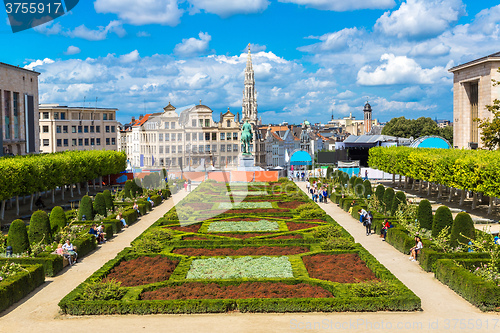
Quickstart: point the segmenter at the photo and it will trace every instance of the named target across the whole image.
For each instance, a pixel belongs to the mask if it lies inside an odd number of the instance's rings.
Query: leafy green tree
[[[78,214],[78,219],[80,222],[85,214],[85,219],[89,221],[94,219],[94,214],[92,200],[88,195],[86,195],[81,199]]]
[[[432,228],[432,236],[435,237],[445,228],[447,227],[451,228],[453,224],[453,219],[452,214],[449,208],[445,206],[440,206],[437,210],[434,216]]]
[[[49,217],[51,229],[51,231],[53,235],[57,233],[60,229],[64,228],[67,224],[67,220],[66,215],[62,207],[58,206],[57,206],[52,209],[52,210]]]
[[[406,196],[404,192],[400,191],[398,191],[394,196],[391,208],[391,215],[394,215],[398,209],[401,204],[407,205],[406,204]]]
[[[435,135],[440,135],[440,130],[435,121],[428,117],[421,117],[417,119],[407,119],[404,117],[398,117],[390,120],[384,127],[382,131],[382,135],[387,135],[405,138],[411,138],[409,137],[417,138],[422,136]]]
[[[393,189],[389,187],[385,190],[383,198],[384,211],[387,213],[390,213],[395,193]]]
[[[492,105],[486,105],[487,110],[493,114],[493,119],[488,118],[482,119],[476,119],[478,122],[478,126],[481,130],[481,139],[485,147],[491,150],[497,150],[500,146],[500,100],[495,99]]]
[[[440,128],[439,132],[439,136],[443,137],[445,139],[449,142],[452,147],[454,142],[453,139],[453,127],[451,126],[446,126],[442,128]]]
[[[472,219],[468,213],[464,212],[460,212],[456,216],[451,229],[451,233],[450,244],[453,248],[461,244],[467,244],[470,239],[475,239],[475,228]]]
[[[383,204],[383,200],[385,191],[385,187],[381,184],[379,184],[376,188],[375,195],[377,200],[382,204]]]
[[[93,207],[94,205],[94,210],[96,214],[103,215],[101,216],[107,217],[106,202],[105,197],[102,193],[98,193],[95,197]]]
[[[33,213],[31,217],[30,222],[28,233],[28,237],[30,242],[30,244],[43,242],[43,244],[52,244],[52,237],[50,223],[48,215],[45,211],[40,210]]]
[[[30,250],[30,244],[28,235],[26,227],[24,221],[17,219],[12,222],[9,228],[7,242],[7,246],[12,246],[13,253],[18,254],[23,253]]]
[[[432,229],[433,219],[432,207],[429,201],[425,199],[419,202],[417,213],[417,218],[421,228],[425,228],[426,230],[430,230]]]
[[[106,209],[113,211],[114,211],[114,203],[112,195],[110,191],[109,190],[105,190],[103,193],[105,200],[106,205]]]

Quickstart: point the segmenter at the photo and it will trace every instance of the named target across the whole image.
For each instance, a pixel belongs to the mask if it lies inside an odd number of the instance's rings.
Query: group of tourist
[[[372,234],[371,225],[372,227],[373,216],[370,210],[368,212],[364,209],[363,208],[358,210],[359,218],[360,224],[361,222],[366,229],[366,236],[368,236]],[[355,203],[354,202],[350,204],[352,205]],[[352,207],[351,210],[352,212]]]
[[[76,246],[73,246],[73,245],[68,238],[64,244],[58,244],[56,251],[57,254],[61,255],[68,260],[69,265],[72,265],[77,262],[77,259],[78,255],[76,251]]]
[[[328,199],[327,184],[324,184],[320,186],[317,185],[319,184],[315,181],[311,184],[308,179],[307,181],[306,179],[306,186],[307,190],[311,195],[312,201],[317,202],[324,203],[326,204]]]
[[[92,224],[92,225],[89,231],[89,234],[93,235],[96,237],[98,244],[102,244],[105,242],[104,235],[105,234],[104,230],[104,226],[102,223],[99,227],[95,224]]]

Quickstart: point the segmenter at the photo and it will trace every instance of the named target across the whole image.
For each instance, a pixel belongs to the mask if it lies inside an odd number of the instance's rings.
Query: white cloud
[[[210,40],[211,40],[211,36],[207,33],[199,32],[199,39],[193,38],[183,39],[181,43],[177,44],[174,49],[174,53],[180,56],[190,56],[197,55],[205,53],[208,49]]]
[[[112,21],[105,27],[100,26],[97,30],[88,29],[85,25],[81,25],[77,27],[72,31],[69,31],[64,34],[74,38],[80,38],[85,39],[91,41],[97,41],[106,39],[109,33],[114,33],[120,37],[126,36],[126,31],[124,30],[121,22],[117,21]]]
[[[395,6],[394,0],[359,0],[355,1],[341,0],[279,0],[279,2],[290,3],[301,5],[312,8],[323,10],[338,11],[338,12],[347,11],[357,10],[362,9],[387,9],[391,8]]]
[[[392,95],[392,99],[396,100],[397,101],[406,101],[404,102],[416,101],[421,100],[425,95],[426,94],[423,89],[419,86],[411,86],[405,88],[398,92]]]
[[[139,37],[149,37],[151,36],[148,32],[144,31],[141,31],[137,32],[136,36]]]
[[[349,90],[347,90],[339,94],[335,97],[341,100],[348,99],[350,99],[356,96],[357,95],[353,92]]]
[[[372,71],[370,66],[365,66],[360,69],[358,73],[357,80],[358,84],[371,86],[372,85],[382,85],[405,84],[413,83],[424,84],[432,84],[448,76],[448,74],[445,68],[437,66],[430,69],[424,69],[414,60],[405,56],[396,56],[393,54],[383,54],[380,60],[382,64]]]
[[[390,101],[382,97],[378,97],[369,104],[372,104],[372,109],[377,110],[377,112],[387,113],[394,112],[398,112],[399,114],[403,112],[414,111],[426,111],[434,109],[438,106],[434,104],[429,105],[417,102],[410,102]],[[415,118],[414,113],[410,118]]]
[[[430,41],[426,41],[418,44],[413,47],[409,54],[412,56],[418,56],[435,57],[446,56],[450,54],[451,47],[443,43],[436,40],[432,40]]]
[[[313,36],[307,37],[310,39],[317,39],[321,41],[321,42],[306,46],[298,48],[300,51],[314,53],[326,51],[331,51],[336,52],[344,50],[348,48],[353,42],[355,37],[359,35],[360,31],[356,28],[346,28],[339,31],[325,34],[319,37]]]
[[[377,21],[374,28],[390,36],[418,38],[437,36],[449,28],[451,24],[457,22],[459,18],[465,14],[465,7],[461,0],[408,0],[400,4],[402,5],[396,11],[384,13]]]
[[[73,55],[77,54],[81,52],[81,49],[75,46],[69,46],[65,52],[63,53],[66,55]]]
[[[243,14],[258,13],[262,12],[268,8],[269,2],[268,0],[216,0],[218,1],[210,0],[188,0],[196,9],[206,11],[204,12],[216,14],[222,17],[226,17],[237,14]]]
[[[42,60],[37,60],[29,64],[24,66],[25,69],[33,70],[35,67],[44,65],[45,64],[50,64],[54,63],[54,60],[47,58],[46,58]]]
[[[499,31],[500,13],[500,5],[498,5],[493,7],[485,9],[479,12],[476,16],[473,25],[469,26],[472,33],[480,33],[488,35],[492,35],[493,34],[498,36]]]
[[[252,53],[256,53],[262,51],[264,51],[268,48],[264,45],[262,45],[250,43],[250,48]],[[240,51],[243,53],[247,53],[248,51],[248,45],[243,49]]]
[[[112,13],[118,15],[119,18],[127,23],[134,25],[159,24],[162,25],[175,26],[179,24],[183,11],[178,6],[177,0],[143,0],[139,1],[135,0],[95,0],[94,7],[97,13]]]
[[[129,63],[138,61],[140,57],[139,54],[138,50],[135,50],[129,53],[120,56],[120,62],[125,63]]]
[[[59,22],[55,23],[54,21],[50,21],[46,23],[35,27],[33,29],[38,32],[47,35],[47,36],[60,34],[62,31],[62,27],[60,23]]]

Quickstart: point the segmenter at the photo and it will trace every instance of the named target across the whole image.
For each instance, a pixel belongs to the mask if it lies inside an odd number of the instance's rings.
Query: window
[[[94,113],[93,115],[93,119],[96,120],[100,120],[100,114],[98,113]]]
[[[57,147],[61,147],[62,145],[62,140],[61,139],[57,139]]]
[[[217,152],[217,145],[212,145],[212,151],[213,153]]]
[[[165,153],[168,154],[170,153],[170,146],[165,146]]]
[[[72,133],[76,133],[77,131],[76,130],[76,126],[72,126]]]
[[[205,119],[205,127],[210,127],[210,119]]]
[[[43,116],[42,114],[43,119],[49,119],[49,112],[43,112]]]
[[[72,139],[72,146],[77,146],[77,139]]]
[[[93,146],[95,145],[95,138],[91,138],[90,141],[90,145]]]
[[[197,145],[193,145],[192,147],[192,151],[193,153],[197,153],[198,149],[198,146]]]
[[[220,151],[223,152],[225,152],[225,145],[221,145],[220,147]]]
[[[158,141],[161,142],[163,141],[163,133],[159,133],[158,136]]]
[[[176,127],[175,126],[175,122],[171,122],[171,129],[175,129]]]
[[[220,140],[225,140],[225,133],[220,133]]]
[[[110,145],[110,138],[106,138],[106,145]]]
[[[176,152],[176,146],[172,146],[172,153],[175,154]]]
[[[69,143],[69,140],[68,139],[64,139],[63,142],[64,147],[68,147]]]
[[[233,140],[238,140],[238,133],[237,132],[233,132]]]
[[[114,114],[113,113],[109,113],[108,120],[114,120]]]
[[[96,126],[96,133],[100,133],[100,126]]]
[[[59,112],[54,112],[54,118],[55,120],[59,120]]]
[[[203,133],[199,133],[199,138],[198,136],[199,141],[203,141],[204,137]]]
[[[43,133],[48,133],[49,131],[49,126],[43,126]]]
[[[82,133],[82,129],[83,130],[82,126],[78,126],[78,133]]]
[[[203,119],[199,119],[199,127],[203,127]]]
[[[85,138],[84,141],[85,146],[89,146],[89,138]]]
[[[190,133],[186,133],[185,138],[186,136],[186,141],[190,141],[190,135],[191,137]]]
[[[95,131],[95,127],[94,126],[90,126],[90,133],[94,133]]]
[[[103,113],[103,120],[108,120],[108,114],[107,113]]]
[[[84,126],[84,133],[88,133],[89,131],[89,126]]]
[[[111,138],[111,145],[116,145],[116,138]]]
[[[72,119],[75,120],[79,120],[79,113],[75,112],[73,112],[72,115]]]
[[[227,146],[227,152],[231,152],[232,150],[232,146],[233,145],[229,144]]]
[[[227,120],[227,127],[230,127],[231,123],[230,120]]]
[[[116,132],[116,130],[115,126],[111,126],[111,132],[114,133]]]
[[[178,148],[178,153],[182,153],[182,145],[179,145]]]
[[[233,144],[233,152],[238,152],[238,145],[237,144]]]
[[[172,133],[171,137],[171,141],[176,141],[176,134],[174,133]]]
[[[192,119],[192,127],[196,127],[196,119]]]
[[[63,133],[68,133],[68,126],[66,125],[62,127]]]
[[[169,133],[165,133],[165,141],[170,141],[170,134]]]
[[[66,113],[64,112],[60,112],[60,118],[61,120],[65,120],[66,118]]]
[[[161,144],[159,147],[159,154],[163,154],[163,147]]]
[[[62,131],[62,126],[56,126],[56,133],[61,133]]]
[[[221,159],[221,164],[225,164],[225,156],[222,156]]]
[[[110,132],[110,126],[105,126],[105,132],[108,133]]]
[[[210,145],[205,145],[205,151],[208,153],[210,153]]]
[[[83,146],[83,139],[81,138],[79,139],[78,140],[78,144],[79,146]]]
[[[203,145],[199,145],[198,149],[199,147],[199,152],[202,153],[204,152],[204,146]]]
[[[197,134],[196,133],[192,133],[192,139],[193,141],[197,141]]]
[[[101,139],[100,138],[96,138],[96,145],[99,146],[101,145]]]
[[[218,139],[216,138],[217,136],[215,132],[211,134],[211,137],[213,141],[216,141]]]
[[[211,136],[210,133],[205,133],[205,140],[208,141],[209,141]]]
[[[231,133],[227,133],[226,140],[231,140]]]
[[[164,128],[167,129],[169,129],[169,122],[165,122],[164,124]]]
[[[178,133],[177,137],[178,135],[178,141],[182,141],[182,133]]]

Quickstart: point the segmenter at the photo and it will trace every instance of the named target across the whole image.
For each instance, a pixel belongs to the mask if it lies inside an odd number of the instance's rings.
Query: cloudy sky
[[[449,67],[500,51],[500,6],[497,1],[486,0],[258,0],[83,0],[68,14],[37,28],[13,34],[8,26],[6,13],[0,29],[2,48],[0,61],[40,71],[40,102],[73,106],[94,105],[97,96],[97,106],[119,108],[118,120],[128,122],[131,116],[159,111],[170,102],[178,107],[201,102],[213,109],[215,118],[229,107],[234,112],[241,111],[244,71],[246,60],[246,46],[251,43],[255,73],[259,113],[265,123],[299,122],[305,119],[315,122],[327,122],[333,114],[336,119],[351,114],[362,118],[363,103],[368,99],[372,105],[375,117],[384,122],[401,115],[411,118],[423,116],[452,120],[452,77],[448,72]]]

